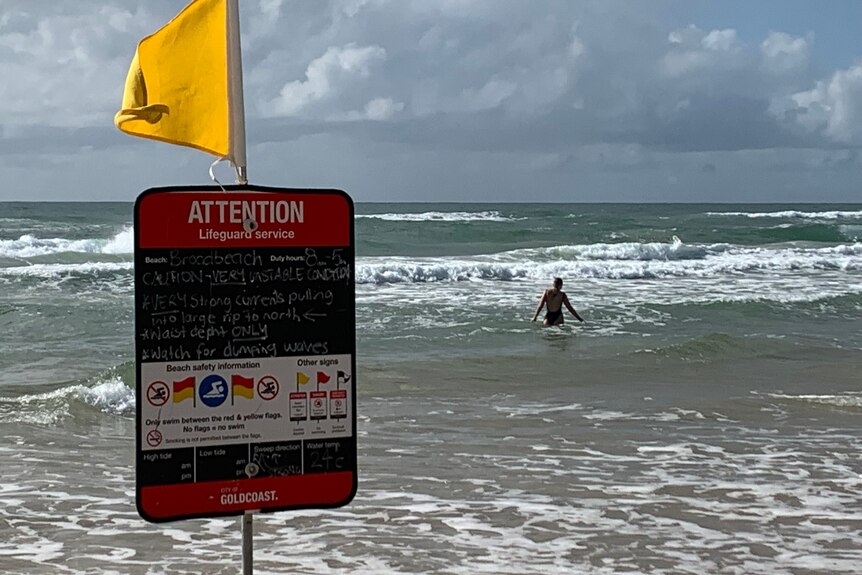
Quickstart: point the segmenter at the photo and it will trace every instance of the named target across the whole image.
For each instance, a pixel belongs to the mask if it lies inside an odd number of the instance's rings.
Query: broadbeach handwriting
[[[169,265],[172,267],[182,267],[186,268],[196,266],[206,268],[210,268],[214,266],[258,266],[262,265],[263,261],[262,257],[254,250],[231,252],[226,252],[214,249],[203,253],[189,253],[178,250],[171,250],[169,256]]]

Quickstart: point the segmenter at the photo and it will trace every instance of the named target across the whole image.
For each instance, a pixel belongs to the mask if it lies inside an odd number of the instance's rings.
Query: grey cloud
[[[670,25],[666,13],[685,11],[687,3],[667,0],[646,3],[555,0],[524,2],[448,0],[242,0],[241,7],[247,132],[253,174],[277,183],[286,171],[301,184],[338,185],[338,175],[368,198],[415,176],[408,198],[430,197],[430,190],[468,185],[482,198],[513,198],[534,179],[542,179],[548,198],[567,199],[573,179],[583,200],[591,190],[616,190],[622,200],[639,198],[628,186],[644,190],[645,197],[662,197],[671,173],[680,189],[696,184],[686,178],[703,178],[702,198],[733,185],[741,198],[747,197],[745,174],[769,174],[777,189],[803,194],[803,178],[789,178],[791,170],[827,171],[836,190],[848,189],[862,143],[862,65],[824,72],[811,64],[815,35],[793,35],[777,26],[758,37],[747,37],[730,26],[699,22]],[[87,158],[121,165],[132,183],[146,180],[154,163],[174,159],[163,145],[122,135],[111,125],[135,43],[164,24],[183,6],[186,0],[3,0],[0,34],[0,94],[0,166],[20,166],[27,154],[46,160],[83,153]],[[105,176],[104,182],[123,187],[122,178]],[[159,179],[182,173],[166,166]]]
[[[770,108],[774,100],[812,85],[808,56],[810,39],[774,32],[756,43],[745,44],[732,29],[702,30],[694,26],[671,31],[640,19],[633,8],[625,18],[611,8],[570,2],[548,2],[549,11],[522,4],[445,2],[435,6],[414,2],[363,2],[350,4],[327,2],[310,18],[286,19],[277,39],[270,22],[268,32],[256,24],[255,44],[260,48],[287,36],[311,40],[297,51],[304,55],[303,68],[285,61],[288,49],[250,66],[252,107],[261,115],[277,115],[301,106],[312,87],[309,73],[317,61],[350,45],[383,50],[386,56],[369,75],[326,87],[326,105],[306,107],[307,129],[336,133],[363,132],[363,136],[431,146],[447,144],[475,149],[529,149],[540,152],[550,147],[603,142],[633,143],[675,150],[720,150],[828,144],[820,133],[786,130]],[[377,116],[394,124],[389,126],[347,125],[339,120],[368,118],[361,111],[375,101],[389,103],[388,113]],[[305,16],[308,6],[300,2],[299,10]],[[291,29],[301,28],[303,33],[294,37]]]
[[[774,32],[757,44],[745,45],[732,29],[663,28],[630,4],[606,4],[552,1],[545,4],[449,1],[431,4],[415,1],[294,2],[263,0],[243,5],[247,119],[299,115],[322,133],[354,133],[432,145],[456,140],[466,147],[542,149],[593,142],[626,142],[678,150],[813,145],[847,130],[839,120],[820,120],[822,105],[774,113],[776,100],[802,97],[816,79],[806,76],[808,40]],[[37,25],[28,3],[18,1],[20,31],[14,32],[15,17],[0,32],[0,47],[29,38],[34,47],[26,58],[0,55],[0,71],[18,80],[1,88],[4,124],[81,127],[99,125],[114,114],[135,40],[157,28],[177,7],[164,0],[131,11],[122,1],[53,5]],[[799,123],[824,124],[824,129],[784,130],[782,118],[792,112]],[[828,87],[808,99],[826,101]],[[362,119],[394,124],[371,127]],[[57,51],[70,55],[66,61],[57,63]]]
[[[783,98],[774,99],[770,109],[777,117],[803,133],[822,137],[832,142],[857,146],[862,146],[862,62],[848,69],[836,71],[830,79],[817,82],[812,89],[798,92]]]

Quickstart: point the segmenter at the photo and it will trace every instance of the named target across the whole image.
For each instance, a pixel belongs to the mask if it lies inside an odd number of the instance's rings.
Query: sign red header
[[[140,218],[148,224],[139,230],[139,248],[208,248],[231,247],[347,246],[350,242],[351,218],[351,202],[343,192],[272,189],[255,186],[226,186],[224,191],[212,191],[212,187],[196,189],[192,186],[186,190],[179,188],[168,193],[142,194],[138,204]]]

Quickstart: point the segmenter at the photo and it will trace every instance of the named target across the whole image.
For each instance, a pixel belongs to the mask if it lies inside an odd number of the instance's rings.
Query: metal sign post
[[[243,575],[253,575],[253,512],[246,512],[242,517],[242,553]]]

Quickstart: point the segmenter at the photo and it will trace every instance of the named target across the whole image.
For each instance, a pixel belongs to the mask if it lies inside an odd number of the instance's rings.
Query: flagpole
[[[247,173],[246,140],[243,89],[239,9],[238,0],[227,0],[227,47],[229,119],[230,148],[229,159],[236,170],[236,180],[239,185],[248,184]],[[247,511],[241,516],[243,575],[253,575],[253,512]]]
[[[236,170],[238,184],[243,185],[248,184],[247,173],[246,140],[243,89],[239,10],[238,0],[227,0],[228,83],[230,135],[230,153],[229,158]]]

